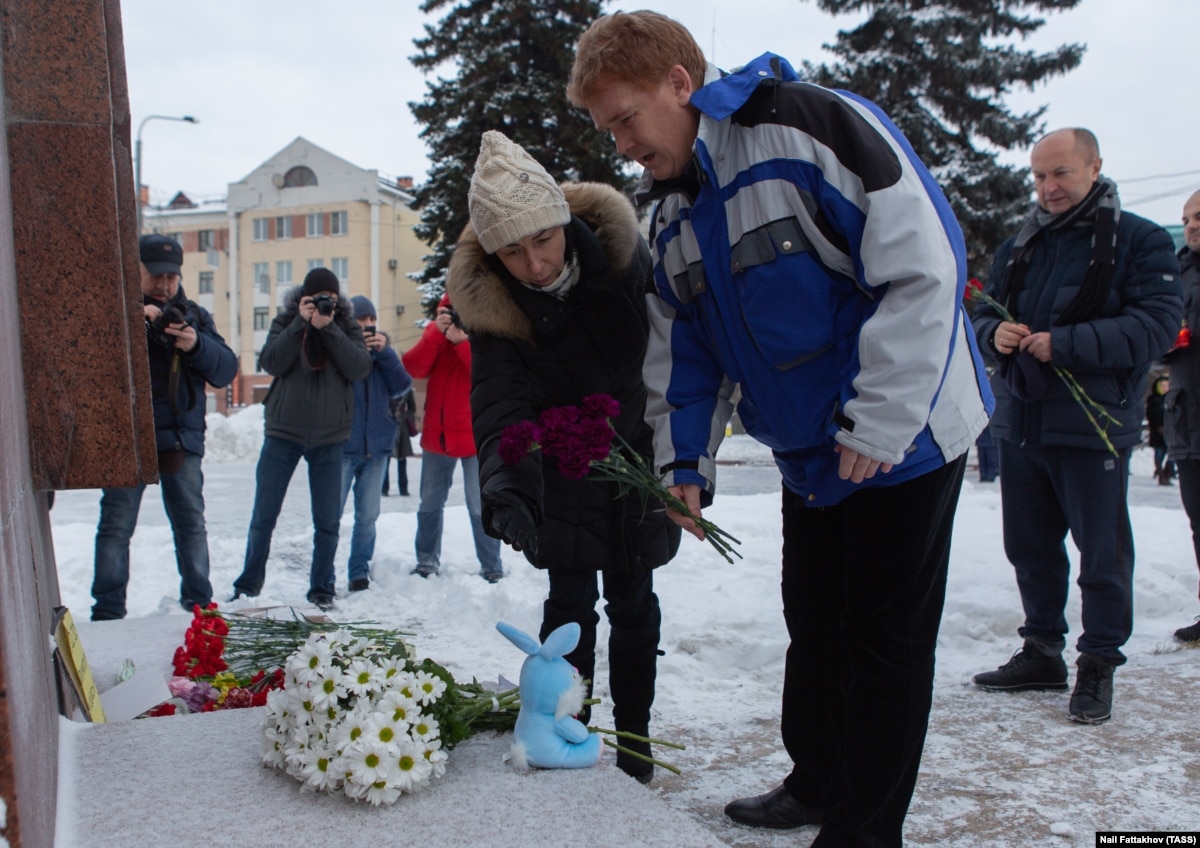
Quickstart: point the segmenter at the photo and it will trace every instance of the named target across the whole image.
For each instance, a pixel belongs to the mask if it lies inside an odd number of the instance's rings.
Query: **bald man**
[[[1004,320],[997,310],[981,304],[974,317],[978,342],[993,351],[1001,367],[993,385],[997,402],[990,428],[999,442],[1004,544],[1014,568],[1026,619],[1018,631],[1025,643],[1003,667],[973,677],[977,687],[991,691],[1067,690],[1069,677],[1063,657],[1068,629],[1065,613],[1071,567],[1065,544],[1068,531],[1080,551],[1078,580],[1082,603],[1082,631],[1076,643],[1078,673],[1068,707],[1070,720],[1095,725],[1112,717],[1113,670],[1126,661],[1121,649],[1132,632],[1134,546],[1127,504],[1129,450],[1140,441],[1146,378],[1151,363],[1171,348],[1179,331],[1182,307],[1178,267],[1171,237],[1159,226],[1121,209],[1116,185],[1101,174],[1102,161],[1096,137],[1086,129],[1062,129],[1046,135],[1030,151],[1037,202],[1017,235],[1000,245],[986,289],[1016,320]],[[1108,416],[1090,415],[1054,368],[1066,369]],[[1097,431],[1094,416],[1103,419],[1108,444]]]

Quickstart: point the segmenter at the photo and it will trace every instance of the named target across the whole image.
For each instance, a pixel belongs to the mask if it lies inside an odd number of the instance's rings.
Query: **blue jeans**
[[[234,582],[234,591],[253,596],[259,594],[263,586],[271,539],[291,478],[300,459],[305,459],[308,465],[310,500],[314,528],[309,600],[316,594],[331,597],[335,594],[334,560],[339,536],[343,443],[306,448],[298,443],[276,437],[265,436],[256,471],[256,489],[243,571]]]
[[[181,577],[180,594],[181,605],[189,611],[195,603],[204,606],[211,602],[212,592],[209,580],[209,556],[204,515],[202,460],[197,454],[185,453],[182,466],[176,474],[160,474],[162,501],[173,531],[177,566]],[[92,620],[121,619],[126,615],[126,591],[129,578],[130,541],[136,526],[145,484],[130,488],[105,488],[100,503],[100,516],[95,542],[95,562],[92,594],[95,600],[92,610]]]
[[[455,467],[461,460],[463,471],[464,493],[472,528],[477,556],[484,576],[503,573],[500,558],[500,541],[488,536],[483,529],[478,459],[475,455],[459,459],[427,450],[422,453],[420,492],[415,545],[418,569],[438,572],[440,563],[444,508],[452,482]]]
[[[1014,567],[1026,620],[1017,633],[1051,650],[1061,651],[1065,647],[1068,624],[1065,616],[1071,567],[1064,541],[1069,532],[1080,552],[1078,582],[1081,594],[1083,631],[1075,644],[1080,653],[1095,656],[1117,666],[1126,661],[1120,649],[1131,635],[1133,623],[1133,581],[1135,550],[1127,501],[1129,448],[1121,449],[1117,458],[1105,451],[1055,446],[1018,446],[1012,442],[1000,441],[1002,519],[1005,553]]]
[[[354,490],[354,522],[351,540],[348,571],[350,582],[363,577],[368,579],[370,562],[373,557],[376,543],[376,524],[381,504],[381,483],[390,461],[390,455],[345,457],[342,466],[341,503],[339,514],[343,513],[352,485]]]

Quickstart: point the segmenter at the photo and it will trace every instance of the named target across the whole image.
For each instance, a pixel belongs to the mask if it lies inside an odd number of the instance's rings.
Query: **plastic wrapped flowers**
[[[383,643],[343,630],[313,634],[286,660],[284,688],[269,692],[262,730],[262,760],[267,766],[285,771],[303,783],[302,790],[338,793],[376,805],[394,803],[402,794],[417,791],[444,774],[450,748],[482,728],[511,729],[519,704],[517,690],[492,694],[475,682],[459,686],[445,669],[430,660],[413,661],[411,647],[400,638]]]

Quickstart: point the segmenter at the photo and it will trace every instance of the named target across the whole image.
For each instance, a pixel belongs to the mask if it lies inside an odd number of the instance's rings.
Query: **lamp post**
[[[178,117],[161,115],[148,115],[139,123],[135,143],[135,181],[138,237],[142,236],[142,225],[143,221],[141,188],[142,188],[141,172],[142,160],[142,142],[141,138],[142,130],[147,122],[157,119],[161,120],[180,121],[195,124],[200,123],[196,117],[186,115]]]

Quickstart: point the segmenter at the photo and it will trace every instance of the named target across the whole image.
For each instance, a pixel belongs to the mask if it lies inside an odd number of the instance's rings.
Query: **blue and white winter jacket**
[[[380,350],[371,352],[372,369],[366,378],[353,382],[354,411],[350,438],[344,446],[344,457],[358,459],[368,457],[390,457],[395,446],[398,425],[391,413],[390,400],[411,390],[412,379],[403,366],[397,353],[389,344]]]
[[[697,483],[710,494],[715,490],[715,458],[729,417],[735,384],[742,389],[738,413],[748,433],[772,448],[786,485],[812,506],[834,505],[859,488],[893,485],[927,473],[965,453],[986,424],[993,403],[983,364],[962,305],[966,274],[965,247],[960,229],[944,196],[900,132],[876,106],[856,96],[803,83],[786,61],[768,53],[728,76],[710,65],[704,85],[690,99],[702,114],[690,172],[675,180],[655,182],[647,172],[641,191],[644,200],[659,199],[652,223],[656,297],[651,297],[652,334],[644,371],[650,397],[646,418],[654,425],[656,462],[670,484]],[[896,467],[859,484],[839,480],[836,442]]]

